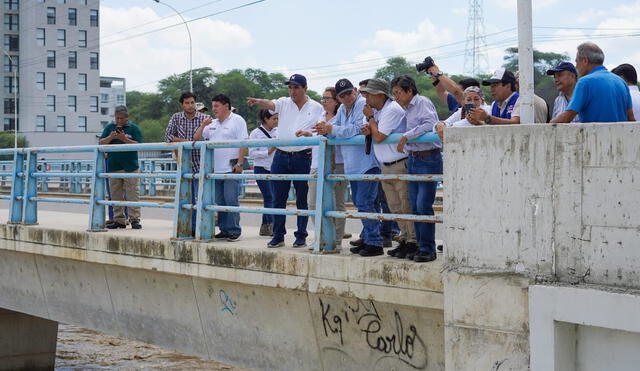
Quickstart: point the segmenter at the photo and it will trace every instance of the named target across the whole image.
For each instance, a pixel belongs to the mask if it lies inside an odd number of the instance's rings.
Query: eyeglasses
[[[331,99],[331,100],[334,99],[333,97],[329,96],[323,96],[321,99],[321,101],[327,101]]]

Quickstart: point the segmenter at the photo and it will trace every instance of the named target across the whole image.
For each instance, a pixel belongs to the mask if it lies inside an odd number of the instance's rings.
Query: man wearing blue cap
[[[578,74],[573,64],[569,62],[561,62],[561,63],[546,71],[547,75],[553,75],[555,86],[559,93],[555,100],[551,117],[551,119],[554,119],[564,112],[570,101],[578,78]],[[579,115],[576,115],[571,122],[572,123],[580,122]]]
[[[630,93],[628,88],[622,79],[610,72],[603,66],[604,54],[601,48],[592,42],[586,42],[578,45],[576,56],[576,69],[579,73],[580,77],[577,83],[571,100],[565,111],[550,122],[555,123],[570,123],[579,113],[581,122],[614,122],[635,121]]]
[[[288,87],[289,97],[283,97],[273,100],[248,97],[247,102],[249,107],[256,105],[262,109],[268,109],[279,114],[278,133],[278,139],[295,139],[297,131],[309,131],[324,111],[323,106],[307,97],[307,81],[304,75],[294,74],[285,83]],[[309,174],[311,163],[311,146],[288,146],[277,148],[271,167],[271,174]],[[288,179],[287,181],[273,181],[274,208],[285,209],[291,183]],[[282,215],[274,215],[273,226],[273,238],[266,246],[272,248],[284,246],[285,225],[286,217]],[[308,181],[293,181],[296,197],[296,206],[298,210],[308,209],[307,197],[308,193]],[[297,216],[297,230],[294,234],[296,239],[292,247],[301,247],[306,246],[308,216]]]

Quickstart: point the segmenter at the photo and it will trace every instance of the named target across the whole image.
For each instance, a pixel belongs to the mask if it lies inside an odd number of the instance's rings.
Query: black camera
[[[418,72],[425,71],[434,66],[435,64],[433,60],[430,56],[427,56],[422,63],[416,64],[416,69]]]

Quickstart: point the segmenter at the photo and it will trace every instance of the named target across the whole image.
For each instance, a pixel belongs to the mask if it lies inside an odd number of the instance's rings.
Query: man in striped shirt
[[[186,141],[190,142],[194,141],[194,135],[196,131],[203,123],[207,125],[212,122],[211,116],[196,111],[196,95],[190,92],[183,92],[179,99],[183,111],[173,114],[166,129],[165,138],[165,142],[182,142]],[[200,160],[200,151],[194,150],[192,153],[192,172],[195,173],[199,172]],[[198,179],[194,179],[192,183],[192,203],[195,205],[197,201]],[[192,210],[192,235],[195,235],[196,213]]]

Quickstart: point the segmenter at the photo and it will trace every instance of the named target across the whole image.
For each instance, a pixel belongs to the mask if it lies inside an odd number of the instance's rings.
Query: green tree
[[[0,132],[0,148],[4,149],[9,148],[14,148],[15,143],[14,138],[14,132],[6,131],[2,131],[4,132]],[[26,139],[22,136],[18,136],[18,143],[17,141],[18,148],[24,148],[28,147],[28,143]],[[11,155],[1,155],[0,160],[8,160],[14,157]]]
[[[415,67],[408,62],[405,58],[401,57],[394,57],[387,60],[387,65],[377,70],[375,74],[375,78],[381,78],[390,81],[395,77],[403,75],[407,75],[415,79],[418,77],[418,73]]]

